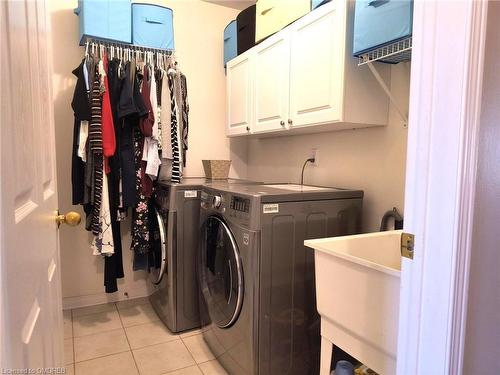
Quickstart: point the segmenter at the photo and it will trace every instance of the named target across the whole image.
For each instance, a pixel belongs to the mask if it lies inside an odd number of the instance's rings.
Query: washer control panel
[[[230,209],[240,212],[249,213],[250,209],[250,200],[248,199],[237,196],[232,196],[231,199],[230,205]]]

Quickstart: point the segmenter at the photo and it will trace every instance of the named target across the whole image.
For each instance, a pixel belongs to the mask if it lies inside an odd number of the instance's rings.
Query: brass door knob
[[[56,222],[58,226],[59,227],[62,223],[67,224],[70,226],[77,226],[81,221],[81,215],[77,212],[71,211],[66,214],[67,215],[61,215],[58,211],[56,218]]]

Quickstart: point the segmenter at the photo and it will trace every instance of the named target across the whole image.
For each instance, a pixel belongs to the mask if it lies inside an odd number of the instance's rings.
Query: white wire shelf
[[[364,65],[369,63],[377,61],[387,63],[391,63],[395,64],[397,63],[411,60],[412,41],[412,37],[410,37],[400,40],[396,42],[376,49],[359,56],[358,61],[358,66]]]

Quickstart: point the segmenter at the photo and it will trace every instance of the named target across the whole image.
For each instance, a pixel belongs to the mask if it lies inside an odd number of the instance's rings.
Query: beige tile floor
[[[142,298],[123,302],[113,303],[64,311],[65,361],[68,375],[227,375],[204,342],[200,331],[196,330],[178,335],[170,332],[158,318],[147,299]]]

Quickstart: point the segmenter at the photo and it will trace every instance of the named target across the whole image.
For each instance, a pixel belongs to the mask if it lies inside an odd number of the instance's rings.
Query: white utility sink
[[[329,374],[329,369],[333,343],[381,375],[396,374],[397,338],[400,288],[401,244],[402,231],[389,231],[312,240],[306,240],[305,245],[315,250],[315,265],[317,306],[321,319],[322,348],[321,353],[321,375]]]

